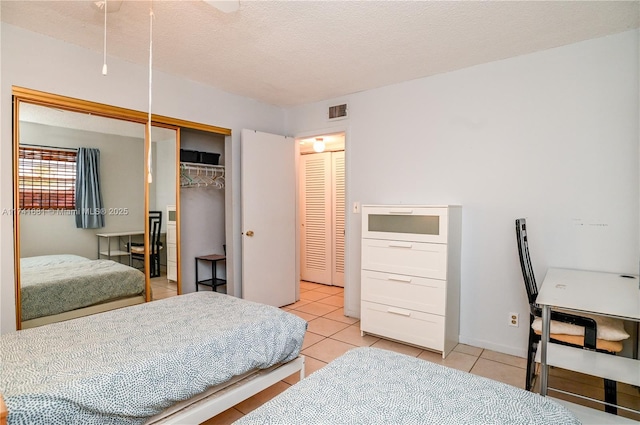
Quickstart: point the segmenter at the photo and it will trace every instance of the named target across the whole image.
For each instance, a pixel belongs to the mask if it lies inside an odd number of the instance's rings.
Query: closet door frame
[[[345,275],[345,257],[346,251],[345,247],[346,233],[346,199],[345,195],[346,191],[345,184],[345,151],[340,151],[332,152],[331,159],[331,174],[332,198],[331,203],[332,209],[331,213],[333,217],[332,224],[332,253],[331,257],[332,265],[331,269],[332,277],[332,285],[337,286],[344,287]],[[340,181],[342,184],[342,190],[339,194],[337,188]],[[341,166],[338,165],[341,160]],[[341,257],[339,254],[341,250]]]

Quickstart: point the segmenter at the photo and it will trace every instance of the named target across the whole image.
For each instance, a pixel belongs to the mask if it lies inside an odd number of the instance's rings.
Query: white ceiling
[[[153,61],[155,69],[204,83],[226,91],[276,105],[290,106],[338,97],[352,93],[607,35],[638,27],[640,20],[640,1],[261,1],[240,1],[240,10],[226,14],[202,1],[156,1],[124,1],[118,12],[108,13],[108,55],[143,65],[148,64],[149,46],[149,5],[153,5]],[[102,53],[104,13],[87,1],[5,1],[0,1],[2,21],[94,50]],[[101,72],[102,62],[96,64],[96,72]]]

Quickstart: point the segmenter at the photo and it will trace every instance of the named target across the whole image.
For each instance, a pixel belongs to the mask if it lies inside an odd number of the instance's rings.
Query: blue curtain
[[[105,224],[105,211],[101,194],[99,172],[100,152],[98,149],[86,148],[79,148],[77,153],[76,176],[76,190],[75,194],[76,208],[76,227],[88,229],[91,228],[102,228]]]

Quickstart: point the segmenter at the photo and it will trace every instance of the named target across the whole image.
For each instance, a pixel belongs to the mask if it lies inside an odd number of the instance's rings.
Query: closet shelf
[[[213,165],[197,163],[180,162],[180,186],[185,188],[196,187],[208,187],[218,189],[224,188],[225,184],[225,167],[221,165]]]

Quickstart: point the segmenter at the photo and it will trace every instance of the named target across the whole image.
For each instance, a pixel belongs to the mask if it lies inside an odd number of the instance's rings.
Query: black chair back
[[[161,227],[162,221],[162,211],[149,211],[149,227],[150,245],[149,249],[151,255],[155,255],[159,254],[159,250],[161,245],[160,238]]]
[[[516,234],[521,268],[524,282],[527,293],[529,304],[533,307],[535,304],[538,293],[538,289],[534,274],[529,252],[527,234],[526,219],[521,218],[515,220],[516,228]]]

